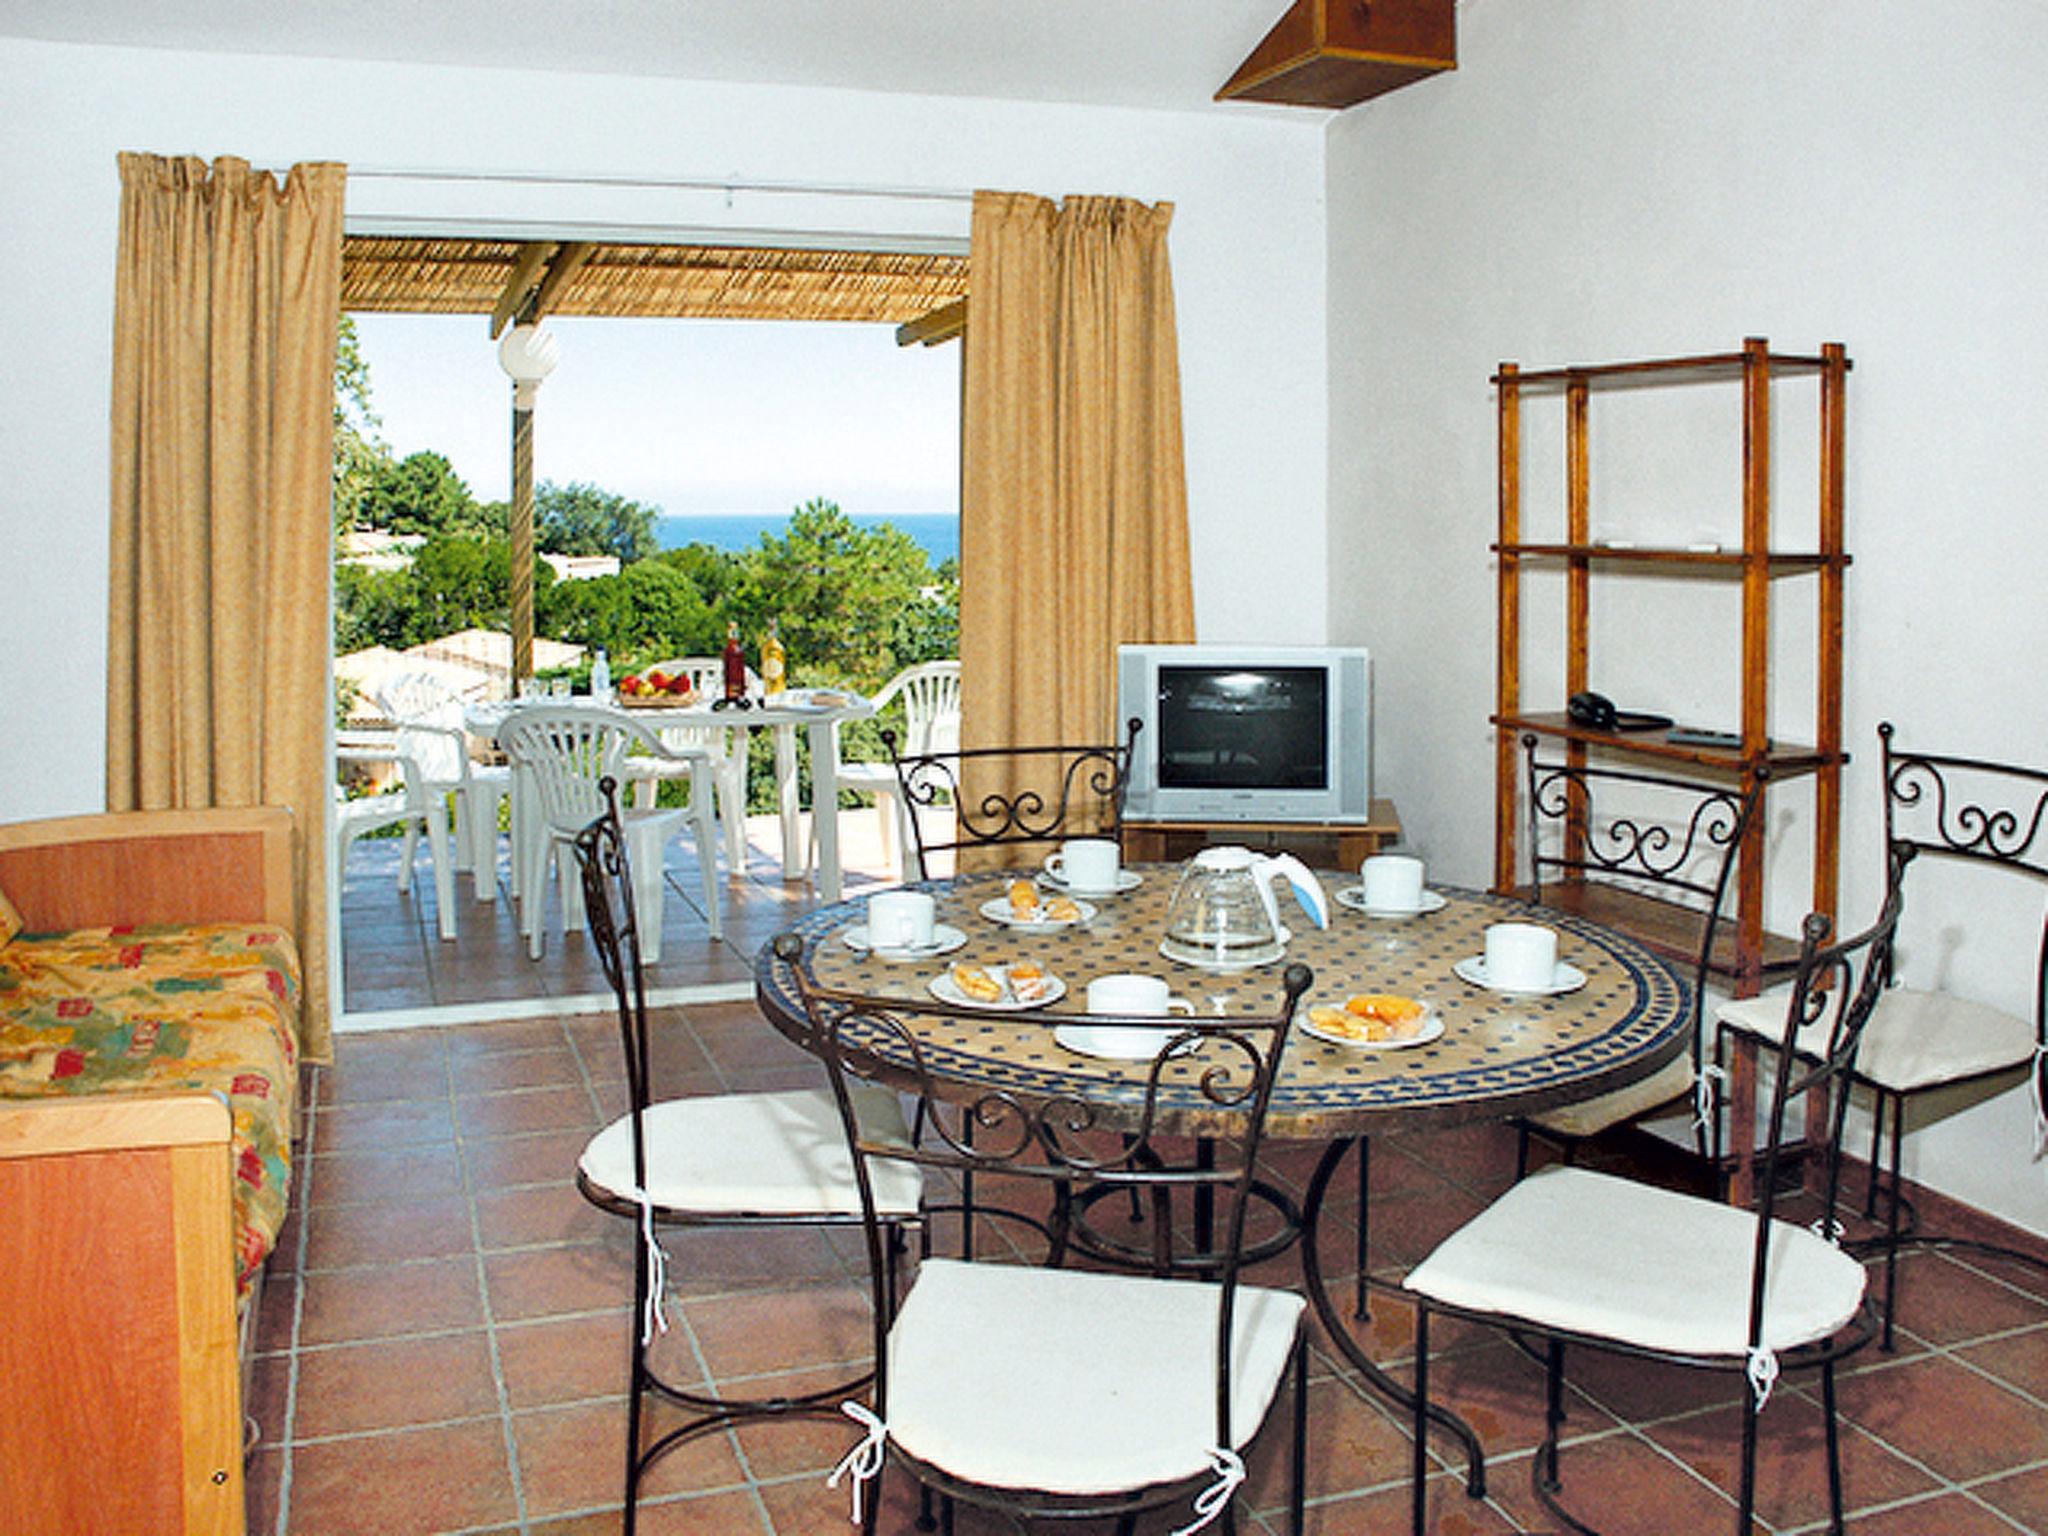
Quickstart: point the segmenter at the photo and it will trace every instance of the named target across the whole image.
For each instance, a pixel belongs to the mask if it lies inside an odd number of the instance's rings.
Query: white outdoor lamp
[[[501,366],[515,384],[515,407],[529,411],[533,408],[539,384],[554,370],[558,355],[557,341],[554,335],[533,324],[518,324],[506,330],[499,343],[498,353]]]

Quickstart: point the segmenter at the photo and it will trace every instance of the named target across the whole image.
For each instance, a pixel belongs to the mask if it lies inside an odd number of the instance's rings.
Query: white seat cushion
[[[2035,1027],[2016,1015],[1943,993],[1894,988],[1884,993],[1867,1023],[1855,1063],[1856,1075],[1889,1091],[1908,1092],[2027,1064],[2035,1049]],[[1774,1044],[1783,1039],[1789,993],[1784,990],[1719,1006],[1715,1018],[1741,1032]],[[1801,1054],[1817,1059],[1827,1048],[1827,1015],[1803,1028],[1796,1046]]]
[[[1220,1287],[1200,1282],[929,1258],[925,1261],[890,1333],[887,1428],[902,1449],[932,1466],[984,1486],[1073,1494],[1100,1494],[1204,1475],[1216,1440],[1215,1353]],[[1261,1424],[1287,1366],[1305,1303],[1292,1293],[1240,1286],[1234,1328],[1232,1449],[1244,1447]]]
[[[644,1116],[649,1195],[656,1207],[676,1212],[712,1215],[860,1215],[860,1200],[837,1108],[826,1091],[796,1091],[716,1095],[669,1100],[650,1105]],[[578,1164],[592,1185],[629,1200],[634,1189],[631,1114],[606,1125],[585,1147]],[[875,1158],[869,1162],[878,1212],[891,1216],[915,1214],[922,1190],[921,1171],[914,1165]],[[878,1140],[909,1146],[909,1134],[895,1096],[862,1084],[854,1090],[863,1130]]]
[[[1650,1078],[1615,1091],[1525,1117],[1531,1124],[1555,1134],[1576,1138],[1590,1137],[1613,1126],[1624,1124],[1690,1094],[1694,1080],[1692,1055],[1688,1049]]]
[[[1553,1167],[1523,1180],[1437,1248],[1405,1281],[1406,1288],[1446,1304],[1648,1348],[1708,1357],[1742,1358],[1747,1350],[1749,1295],[1756,1217],[1735,1207],[1579,1168]],[[1777,1222],[1773,1229],[1762,1345],[1775,1352],[1825,1338],[1853,1318],[1864,1294],[1865,1272],[1857,1260],[1803,1228]]]

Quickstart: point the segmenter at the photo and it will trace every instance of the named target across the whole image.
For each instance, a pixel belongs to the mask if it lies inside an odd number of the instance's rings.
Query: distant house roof
[[[406,673],[428,673],[443,679],[453,691],[468,699],[504,698],[510,695],[511,637],[505,633],[471,628],[401,651],[378,645],[335,657],[335,678],[353,683],[359,691],[347,717],[350,725],[374,722],[382,718],[374,697],[391,679]],[[577,665],[585,655],[585,647],[537,637],[534,642],[535,671],[545,671]]]
[[[538,557],[549,565],[560,580],[580,580],[619,575],[622,563],[617,556],[577,556],[543,552]]]

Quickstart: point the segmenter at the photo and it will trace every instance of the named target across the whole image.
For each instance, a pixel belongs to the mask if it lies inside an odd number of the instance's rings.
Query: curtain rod
[[[975,193],[970,189],[787,182],[745,178],[645,177],[628,175],[453,171],[420,169],[347,166],[347,173],[351,180],[462,182],[493,184],[587,186],[629,189],[750,193],[945,202],[971,202]]]

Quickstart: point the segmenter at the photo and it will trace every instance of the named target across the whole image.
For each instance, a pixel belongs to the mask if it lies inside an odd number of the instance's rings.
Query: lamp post
[[[551,373],[557,362],[557,338],[531,323],[510,327],[499,340],[499,362],[513,383],[512,441],[512,500],[510,524],[510,617],[512,637],[512,688],[516,697],[520,684],[533,676],[535,530],[532,449],[532,416],[540,383]]]

